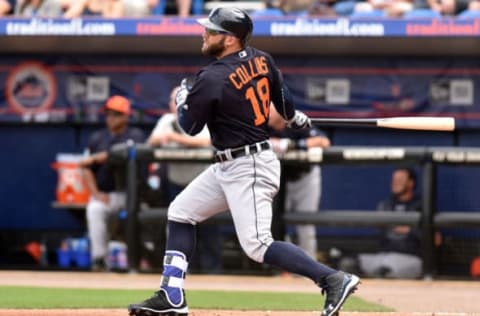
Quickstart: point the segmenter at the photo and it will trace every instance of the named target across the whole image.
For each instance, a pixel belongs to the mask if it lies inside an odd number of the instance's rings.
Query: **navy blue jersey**
[[[196,135],[207,123],[211,136],[213,146],[220,150],[242,146],[266,140],[269,138],[268,125],[269,107],[271,100],[277,110],[284,118],[289,119],[294,116],[294,106],[280,72],[269,54],[251,47],[247,47],[243,50],[226,56],[209,64],[198,72],[186,100],[187,108],[179,107],[179,121],[183,129],[190,135]]]
[[[144,134],[139,128],[127,128],[125,132],[119,135],[112,135],[107,128],[97,131],[91,135],[88,144],[88,148],[91,154],[104,151],[108,151],[113,145],[125,142],[130,139],[137,143],[142,143],[146,140]],[[95,176],[98,189],[104,192],[121,191],[125,190],[125,167],[122,165],[115,165],[107,163],[100,164],[94,164],[91,168]]]
[[[406,235],[397,233],[393,230],[388,229],[384,230],[384,234],[381,243],[384,251],[395,251],[397,252],[414,254],[418,255],[421,247],[420,235],[420,231],[417,227],[412,227],[410,232]],[[377,210],[399,212],[421,212],[422,202],[420,198],[416,196],[411,200],[406,202],[398,200],[395,196],[391,196],[377,205]]]

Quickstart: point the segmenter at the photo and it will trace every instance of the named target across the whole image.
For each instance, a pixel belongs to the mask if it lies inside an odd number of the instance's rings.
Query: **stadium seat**
[[[259,17],[282,17],[285,15],[284,12],[279,9],[275,8],[264,8],[266,9],[262,9],[255,11],[251,14],[252,18]]]
[[[202,0],[193,0],[192,3],[192,14],[196,15],[200,15],[204,13],[204,1]]]
[[[152,13],[152,15],[164,15],[166,10],[166,1],[161,1],[163,0],[159,1],[157,5],[153,8]]]
[[[252,12],[251,15],[253,18],[258,17],[289,17],[287,16],[293,17],[291,16],[297,17],[304,16],[302,17],[308,16],[308,11],[304,10],[296,11],[291,11],[287,13],[286,13],[281,10],[277,8],[267,8],[258,10]]]
[[[456,17],[460,19],[480,18],[480,10],[465,10],[461,12],[456,16]]]
[[[333,6],[335,13],[339,16],[349,16],[353,13],[355,6],[356,5],[358,1],[356,0],[344,0],[342,1],[337,1]]]
[[[374,10],[370,11],[361,11],[353,12],[349,17],[353,19],[362,18],[381,18],[385,17],[385,12],[382,10]]]
[[[260,10],[265,9],[265,3],[262,1],[253,0],[237,1],[228,1],[212,0],[206,2],[204,8],[207,11],[213,10],[212,9],[220,6],[225,7],[237,7],[245,10],[250,13],[253,12]]]
[[[418,9],[414,9],[405,13],[403,17],[407,19],[414,18],[439,18],[443,15],[433,10],[429,9],[420,8]]]
[[[204,1],[202,0],[192,0],[192,11],[191,9],[192,14],[196,15],[200,15],[204,13]],[[164,15],[166,11],[167,6],[166,5],[167,1],[165,0],[160,0],[157,5],[152,11],[153,16],[154,15]]]

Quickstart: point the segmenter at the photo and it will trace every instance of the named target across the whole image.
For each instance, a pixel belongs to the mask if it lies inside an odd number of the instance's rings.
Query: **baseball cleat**
[[[350,274],[340,271],[339,271],[327,277],[325,281],[325,285],[322,290],[322,296],[326,291],[326,297],[325,302],[324,309],[321,316],[338,316],[338,313],[343,304],[350,294],[352,294],[356,289],[361,280],[356,275]]]
[[[128,307],[129,315],[132,316],[188,316],[188,307],[184,298],[182,301],[182,303],[177,306],[171,304],[166,296],[165,292],[163,290],[159,290],[150,298],[140,303],[134,304],[130,304]]]

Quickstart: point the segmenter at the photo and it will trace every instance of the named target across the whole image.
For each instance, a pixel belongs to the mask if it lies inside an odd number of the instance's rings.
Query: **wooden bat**
[[[323,126],[369,126],[387,128],[417,130],[442,131],[453,131],[455,128],[455,119],[452,117],[392,117],[388,118],[311,118],[312,124]]]

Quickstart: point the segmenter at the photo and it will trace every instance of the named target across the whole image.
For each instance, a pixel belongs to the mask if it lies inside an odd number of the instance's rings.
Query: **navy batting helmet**
[[[244,42],[248,40],[253,30],[253,24],[251,19],[247,13],[243,10],[238,8],[224,7],[226,8],[216,8],[212,10],[207,18],[198,19],[197,22],[207,28],[221,32],[231,33]]]

